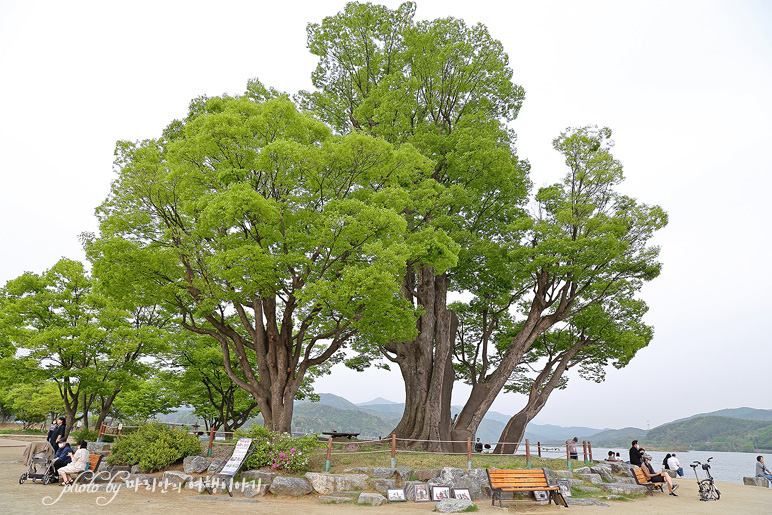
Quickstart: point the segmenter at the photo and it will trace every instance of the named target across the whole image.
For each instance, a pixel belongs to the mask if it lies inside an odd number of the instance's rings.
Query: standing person
[[[632,446],[629,451],[629,463],[633,465],[642,466],[642,451],[639,446],[638,440],[632,440]]]
[[[679,460],[677,458],[674,452],[667,460],[667,468],[671,469],[676,471],[679,477],[684,477],[684,471],[680,464]]]
[[[668,462],[669,458],[670,460],[671,454],[669,453],[667,453],[662,463],[662,470],[666,470],[669,469]]]
[[[66,441],[65,437],[66,429],[65,417],[61,415],[56,422],[57,424],[55,428],[49,432],[48,440],[50,444],[54,451],[58,450],[58,441]]]
[[[74,482],[74,478],[70,478],[68,474],[76,475],[86,469],[86,467],[89,463],[89,454],[87,448],[87,442],[81,439],[78,443],[78,449],[74,454],[71,452],[67,455],[72,459],[71,463],[59,469],[59,474],[63,481],[60,486],[70,485]]]
[[[756,477],[763,477],[771,481],[772,481],[772,472],[768,469],[764,463],[764,458],[761,455],[757,456],[756,471]]]
[[[643,463],[641,469],[648,480],[653,483],[665,482],[668,485],[670,496],[676,496],[675,491],[679,485],[673,483],[672,479],[667,472],[655,473],[651,464],[651,456],[647,454],[642,455]]]
[[[479,437],[478,439],[477,437],[474,449],[475,452],[481,453],[483,450],[483,445]]]
[[[568,442],[568,448],[570,459],[575,460],[579,459],[578,458],[578,454],[577,447],[578,437],[574,437],[573,439]]]

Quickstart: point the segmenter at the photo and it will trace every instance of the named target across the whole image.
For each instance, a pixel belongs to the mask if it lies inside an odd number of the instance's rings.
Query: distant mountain
[[[588,436],[584,438],[592,442],[593,446],[604,447],[629,447],[634,439],[648,442],[647,434],[647,430],[631,427],[619,429],[607,429]]]
[[[355,405],[360,406],[366,406],[376,404],[388,405],[393,404],[398,404],[400,403],[394,401],[390,401],[381,397],[376,398],[366,402],[358,403]]]
[[[705,413],[697,414],[690,417],[674,420],[672,423],[680,422],[699,417],[716,416],[747,420],[753,420],[768,421],[772,422],[772,410],[766,409],[758,409],[746,407],[739,408],[726,409]]]
[[[764,420],[749,420],[717,416],[703,416],[670,423],[659,426],[650,430],[646,436],[646,440],[649,445],[661,448],[671,448],[682,447],[706,450],[745,452],[752,452],[756,449],[767,449],[772,448],[772,423]]]

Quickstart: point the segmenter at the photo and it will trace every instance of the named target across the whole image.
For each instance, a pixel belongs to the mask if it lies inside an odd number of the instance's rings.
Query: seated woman
[[[671,478],[667,472],[655,473],[651,464],[651,456],[648,454],[643,454],[643,461],[641,468],[644,474],[649,481],[653,483],[665,482],[668,486],[669,490],[671,496],[678,496],[673,492],[678,488],[678,484],[674,484]]]
[[[68,442],[58,441],[58,448],[55,454],[53,465],[55,471],[57,476],[60,469],[69,464],[72,460],[70,456],[73,452]]]
[[[81,439],[78,443],[78,450],[73,454],[71,451],[68,455],[72,460],[72,462],[59,469],[59,474],[63,481],[61,485],[63,486],[72,484],[74,481],[74,476],[85,470],[89,462],[89,454],[87,448],[87,442]],[[73,475],[72,479],[69,475]]]

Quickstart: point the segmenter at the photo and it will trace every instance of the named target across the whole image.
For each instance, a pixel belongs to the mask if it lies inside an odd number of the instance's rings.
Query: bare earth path
[[[182,514],[186,515],[214,513],[218,515],[241,514],[302,515],[374,515],[378,513],[404,515],[433,513],[434,503],[399,503],[378,507],[360,506],[348,504],[323,505],[313,496],[297,499],[280,498],[269,495],[256,502],[236,497],[234,502],[218,496],[202,495],[192,490],[172,491],[126,491],[93,493],[68,491],[62,487],[28,482],[20,486],[18,478],[26,469],[20,461],[26,442],[0,438],[0,512],[4,515],[82,513],[88,512],[137,515],[154,514],[171,515]],[[677,498],[661,494],[630,502],[609,501],[610,507],[589,507],[573,506],[565,513],[577,513],[581,515],[607,514],[643,515],[670,514],[734,514],[751,515],[772,513],[772,490],[729,483],[717,483],[722,495],[720,501],[707,503],[698,501],[696,481],[692,480],[681,480]],[[539,505],[534,502],[505,502],[505,510],[491,507],[489,500],[477,502],[481,513],[519,513],[538,514],[561,513],[567,509],[551,505]]]

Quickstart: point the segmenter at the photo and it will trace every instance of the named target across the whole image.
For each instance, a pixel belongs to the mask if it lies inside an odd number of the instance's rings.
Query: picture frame
[[[432,501],[440,501],[446,498],[450,498],[450,494],[451,494],[449,486],[432,486]]]
[[[568,497],[572,496],[571,483],[568,479],[562,478],[564,479],[557,479],[556,483],[560,488],[560,492],[564,497]]]
[[[548,501],[549,499],[547,491],[546,491],[536,490],[538,491],[533,491],[534,497],[536,501]]]
[[[415,485],[415,489],[414,502],[431,502],[431,496],[429,490],[429,486],[425,484],[419,484]]]
[[[404,489],[387,489],[387,498],[388,502],[406,502],[406,498]]]
[[[465,488],[454,488],[453,491],[453,495],[455,499],[457,499],[472,500],[471,495],[469,489]]]

